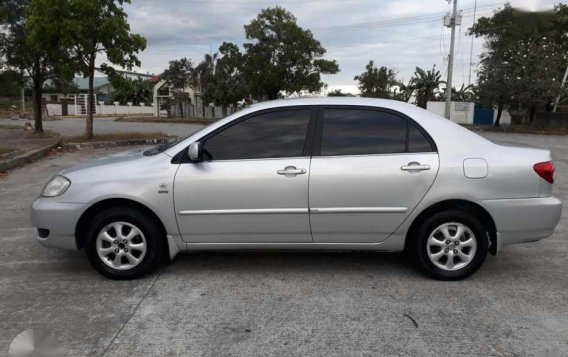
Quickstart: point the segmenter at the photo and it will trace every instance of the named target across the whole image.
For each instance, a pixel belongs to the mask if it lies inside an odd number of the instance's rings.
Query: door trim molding
[[[242,214],[297,214],[308,213],[308,208],[272,208],[270,209],[231,209],[209,210],[183,210],[178,212],[179,215],[219,215]]]
[[[408,211],[408,207],[331,207],[327,208],[311,208],[310,213],[318,214],[319,213],[404,213]]]

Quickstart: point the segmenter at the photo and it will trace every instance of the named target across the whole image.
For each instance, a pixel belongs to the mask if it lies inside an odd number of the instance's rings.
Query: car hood
[[[140,148],[121,152],[112,154],[105,157],[84,162],[71,167],[60,172],[61,175],[66,175],[74,173],[80,171],[96,168],[101,168],[104,166],[113,166],[118,164],[122,164],[135,161],[142,160],[147,157],[142,154],[149,148]]]

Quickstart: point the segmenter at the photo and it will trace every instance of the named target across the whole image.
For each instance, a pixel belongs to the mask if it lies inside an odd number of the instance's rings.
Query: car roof
[[[304,105],[348,105],[371,106],[381,107],[395,110],[404,111],[404,109],[415,108],[415,106],[404,102],[394,100],[373,98],[355,97],[302,97],[300,98],[291,98],[266,101],[255,103],[249,107],[258,110],[280,107]]]

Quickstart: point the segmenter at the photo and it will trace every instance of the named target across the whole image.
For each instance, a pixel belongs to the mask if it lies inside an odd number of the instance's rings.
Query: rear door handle
[[[288,166],[281,170],[277,170],[277,174],[286,176],[287,177],[294,177],[297,175],[301,175],[306,173],[306,170],[301,168],[299,169],[294,166]]]
[[[419,171],[430,170],[431,166],[426,164],[421,164],[418,162],[411,162],[406,165],[401,166],[401,170],[406,171]]]

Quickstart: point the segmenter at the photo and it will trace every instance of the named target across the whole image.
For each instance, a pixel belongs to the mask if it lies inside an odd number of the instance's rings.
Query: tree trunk
[[[534,105],[532,105],[529,109],[529,123],[533,123],[535,115],[535,113],[536,109]]]
[[[43,133],[42,116],[42,90],[43,82],[39,76],[35,74],[33,79],[33,87],[32,91],[33,101],[33,112],[35,131],[37,133]]]
[[[495,120],[494,127],[500,127],[500,121],[504,105],[501,103],[499,103],[497,109],[497,115]]]
[[[94,97],[94,85],[95,63],[95,54],[91,54],[89,61],[89,65],[88,72],[89,70],[88,83],[87,111],[86,123],[86,127],[85,136],[89,139],[93,137],[93,119]]]
[[[225,117],[227,116],[227,107],[228,106],[224,105],[222,107],[222,116]]]

